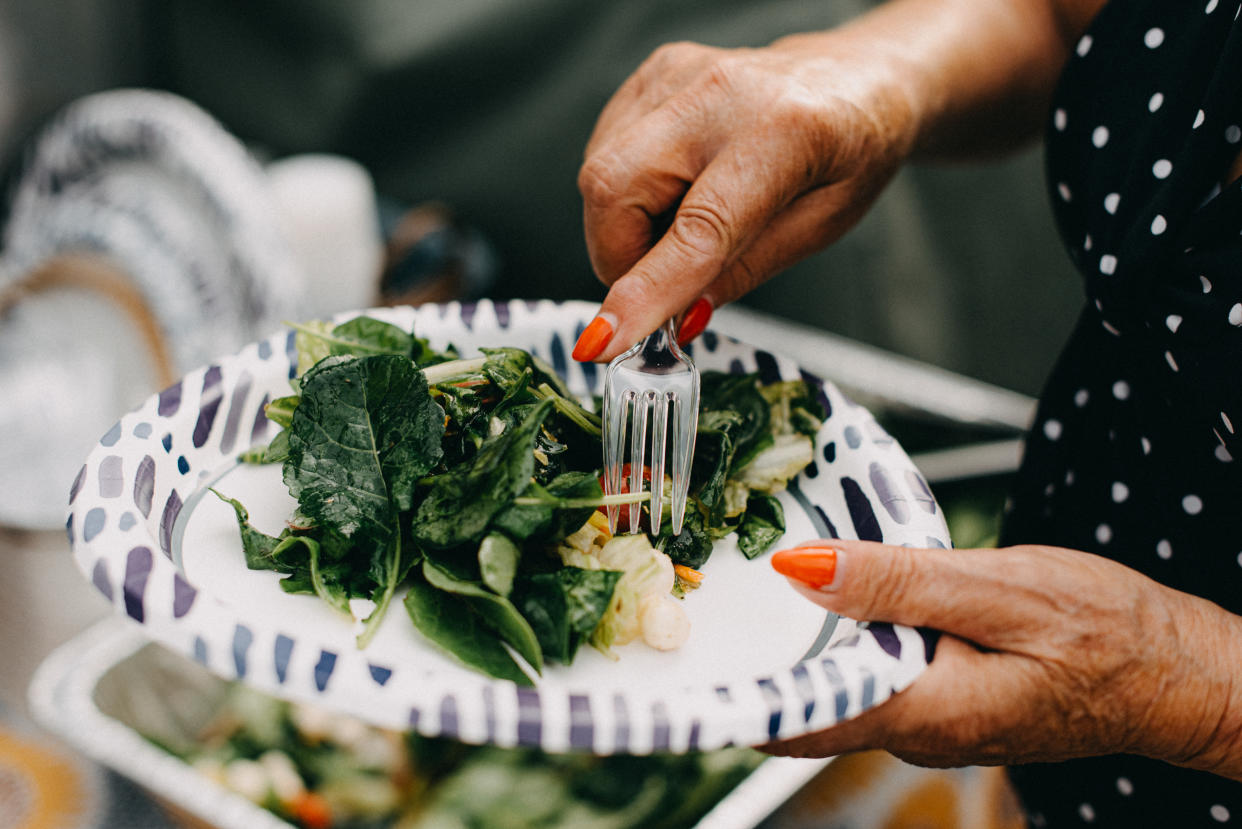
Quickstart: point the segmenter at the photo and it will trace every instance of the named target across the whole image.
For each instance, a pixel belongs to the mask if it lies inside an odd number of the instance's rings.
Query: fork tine
[[[672,480],[672,500],[671,509],[672,531],[676,536],[682,529],[689,488],[691,464],[694,450],[697,426],[699,386],[697,370],[694,374],[694,381],[685,397],[676,397],[674,401],[674,409],[671,474]]]
[[[615,494],[621,492],[621,481],[626,429],[633,392],[629,391],[614,395],[612,388],[606,388],[603,400],[604,446],[604,486],[606,494]],[[610,533],[616,534],[620,507],[616,505],[608,505],[607,512]]]
[[[658,534],[662,520],[662,512],[667,429],[669,409],[668,393],[659,393],[654,396],[654,406],[652,416],[651,500],[649,504],[652,534]]]
[[[643,468],[646,462],[645,458],[647,423],[649,411],[650,396],[649,392],[639,392],[634,399],[634,410],[631,422],[630,469],[629,488],[630,492],[641,492],[643,488]],[[640,531],[641,503],[628,504],[629,524],[629,532],[634,533]]]

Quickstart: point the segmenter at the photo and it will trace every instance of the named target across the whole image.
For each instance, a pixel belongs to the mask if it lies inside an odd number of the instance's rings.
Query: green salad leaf
[[[544,652],[564,664],[570,664],[579,644],[593,632],[608,608],[615,586],[623,574],[617,571],[566,566],[553,572],[534,574],[516,586],[514,601],[528,619]]]
[[[428,547],[444,549],[479,540],[496,514],[509,505],[527,485],[534,471],[535,461],[533,450],[536,434],[553,405],[549,400],[528,408],[522,421],[485,442],[471,462],[437,477],[428,494],[416,510],[411,525],[411,530],[416,541]]]
[[[242,453],[248,463],[281,463],[283,481],[299,506],[276,537],[255,529],[243,504],[219,494],[234,509],[247,567],[276,571],[286,592],[311,594],[347,615],[355,598],[374,603],[358,637],[359,648],[368,646],[402,588],[408,618],[427,639],[478,671],[527,685],[549,660],[569,664],[583,642],[608,643],[617,631],[612,606],[640,598],[623,572],[603,565],[599,507],[647,501],[648,493],[604,495],[600,483],[601,419],[574,397],[553,369],[534,355],[516,348],[484,348],[482,356],[461,360],[452,348],[437,349],[411,331],[363,315],[339,324],[317,321],[294,325],[299,374],[290,380],[291,393],[270,402],[264,412],[280,429],[268,444]],[[755,558],[784,534],[784,514],[775,493],[804,465],[823,415],[816,389],[801,380],[761,386],[758,376],[705,372],[688,510],[682,531],[674,536],[666,522],[653,544],[676,564],[698,570],[711,556],[714,541],[735,531],[742,554]],[[647,546],[646,568],[659,574],[662,557]]]
[[[338,356],[324,359],[304,375],[302,400],[294,412],[289,432],[289,453],[284,465],[284,481],[306,515],[348,537],[360,531],[369,538],[388,539],[395,531],[397,511],[411,508],[416,480],[436,466],[442,454],[443,410],[432,400],[422,374],[407,357],[386,355],[357,358]]]
[[[785,520],[783,507],[778,499],[773,496],[765,494],[751,495],[747,503],[747,507],[737,530],[739,550],[749,559],[753,559],[769,549],[785,532]]]
[[[532,686],[533,681],[511,656],[501,639],[497,638],[493,628],[471,606],[464,596],[434,587],[420,571],[415,571],[408,580],[409,589],[404,600],[405,607],[415,627],[429,640],[470,667],[497,678],[509,680],[519,685]]]
[[[457,578],[435,565],[430,560],[423,560],[422,573],[427,583],[440,590],[460,597],[473,614],[478,616],[505,642],[509,645],[538,672],[542,670],[542,651],[528,621],[520,614],[509,600],[489,590],[481,584]]]

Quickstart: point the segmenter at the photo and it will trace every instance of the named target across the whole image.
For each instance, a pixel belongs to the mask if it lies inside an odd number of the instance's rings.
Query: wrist
[[[887,156],[898,165],[911,155],[930,112],[937,107],[936,101],[926,88],[926,80],[916,66],[901,57],[899,44],[867,32],[865,27],[847,25],[839,29],[790,35],[774,41],[768,48],[792,62],[791,73],[800,79],[805,88],[818,90],[826,100],[847,101],[865,115],[884,143]],[[837,114],[828,109],[825,116],[832,118]]]
[[[819,49],[854,51],[860,59],[850,63],[849,70],[876,75],[890,99],[902,99],[909,114],[908,154],[923,157],[962,157],[1008,150],[1039,133],[1056,79],[1084,20],[1063,20],[1047,0],[1010,0],[985,4],[970,0],[891,0],[831,31],[779,40],[774,46],[815,44]]]
[[[1135,747],[1136,752],[1178,765],[1242,780],[1242,683],[1235,681],[1242,662],[1242,618],[1230,613],[1208,600],[1166,589],[1167,615],[1166,635],[1172,637],[1151,687],[1155,691],[1144,736]]]

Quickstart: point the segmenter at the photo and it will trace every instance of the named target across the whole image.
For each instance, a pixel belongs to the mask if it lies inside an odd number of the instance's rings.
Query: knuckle
[[[654,69],[681,62],[699,47],[692,42],[683,40],[664,43],[654,49],[644,64]]]
[[[731,220],[725,211],[709,201],[697,201],[691,204],[683,203],[679,209],[669,230],[669,234],[681,247],[701,256],[721,258],[732,246],[734,236]]]
[[[870,561],[871,565],[867,586],[873,599],[879,607],[890,608],[895,607],[918,586],[917,572],[918,566],[913,554],[909,550],[897,547],[891,554],[872,557]]]
[[[610,295],[614,300],[618,300],[622,307],[638,306],[643,308],[657,302],[668,293],[667,288],[650,268],[640,265],[633,268],[613,284]]]
[[[734,89],[740,77],[746,72],[747,60],[735,53],[724,53],[708,64],[702,75],[702,83],[710,89],[729,90]]]
[[[586,160],[578,171],[577,185],[580,193],[588,204],[606,204],[616,199],[623,190],[622,183],[624,167],[614,154],[595,154]]]
[[[656,48],[645,63],[654,69],[663,69],[699,61],[715,50],[711,47],[690,40],[679,40],[665,43]]]

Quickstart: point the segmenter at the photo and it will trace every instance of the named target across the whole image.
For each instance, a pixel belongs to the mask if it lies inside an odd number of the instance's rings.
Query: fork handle
[[[679,365],[679,357],[683,356],[674,332],[672,319],[668,319],[662,325],[647,336],[642,345],[640,352],[650,368],[655,369],[670,369]]]

